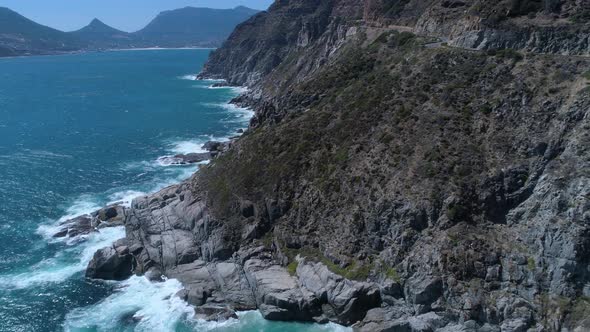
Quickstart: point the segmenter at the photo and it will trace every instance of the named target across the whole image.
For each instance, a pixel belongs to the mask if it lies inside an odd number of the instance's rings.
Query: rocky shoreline
[[[125,226],[126,237],[95,253],[86,270],[86,278],[109,280],[125,280],[134,274],[144,275],[153,282],[160,282],[165,277],[179,280],[185,288],[176,295],[195,307],[195,317],[199,319],[221,321],[231,318],[237,318],[236,311],[259,310],[266,319],[284,321],[300,321],[322,323],[334,322],[339,324],[350,325],[362,319],[369,309],[380,307],[382,290],[379,285],[349,280],[332,272],[323,264],[298,256],[296,270],[289,270],[274,258],[273,250],[261,245],[242,246],[235,253],[233,248],[229,248],[224,236],[225,229],[215,224],[202,197],[194,194],[191,186],[192,178],[181,183],[163,189],[156,193],[134,199],[130,207],[114,204],[87,215],[80,216],[63,222],[55,237],[74,237],[91,233],[106,227]],[[230,144],[219,142],[209,142],[202,147],[211,153],[226,150]],[[257,211],[245,201],[241,210],[244,216],[255,218]],[[257,225],[252,225],[241,234],[242,239],[255,238]],[[394,296],[399,285],[386,284]],[[414,291],[421,295],[425,290],[418,285]]]
[[[586,23],[567,21],[581,9],[579,1],[565,0],[561,6],[507,7],[507,3],[475,1],[404,1],[392,7],[385,1],[329,1],[294,0],[280,1],[236,29],[224,46],[213,52],[200,77],[223,79],[232,85],[247,85],[250,91],[231,102],[252,107],[256,112],[246,133],[190,179],[134,201],[123,213],[126,238],[96,253],[87,271],[87,277],[117,279],[139,273],[157,282],[162,276],[179,279],[186,288],[177,295],[196,307],[198,318],[223,319],[234,316],[235,311],[258,309],[267,320],[335,322],[359,331],[444,332],[578,332],[590,330],[590,179],[589,174],[590,80]],[[179,163],[205,157],[178,156]],[[80,220],[85,225],[96,225],[92,216]]]

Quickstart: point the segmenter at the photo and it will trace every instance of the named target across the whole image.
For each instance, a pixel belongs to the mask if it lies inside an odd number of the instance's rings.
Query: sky
[[[0,0],[0,6],[9,8],[38,23],[64,31],[72,31],[81,28],[89,23],[93,18],[97,18],[109,25],[118,29],[129,32],[136,31],[142,28],[161,11],[180,8],[188,6],[218,8],[231,8],[241,5],[256,9],[265,10],[274,0]]]

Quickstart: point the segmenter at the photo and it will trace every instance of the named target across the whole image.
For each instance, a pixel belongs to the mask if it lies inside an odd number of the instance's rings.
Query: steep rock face
[[[326,1],[312,0],[287,0],[275,2],[267,12],[260,13],[238,26],[221,48],[213,52],[202,73],[202,77],[222,78],[227,79],[229,83],[240,85],[252,85],[268,74],[284,60],[289,56],[295,56],[299,50],[313,44],[320,43],[319,39],[323,37],[321,42],[330,43],[334,34],[342,34],[347,32],[341,30],[344,23],[361,18],[362,4],[357,1],[347,0],[330,0]]]
[[[561,55],[563,48],[546,55],[505,50],[486,52],[450,47],[439,42],[441,37],[457,39],[471,31],[517,31],[533,12],[544,17],[542,7],[517,7],[519,16],[505,12],[503,22],[493,24],[479,19],[499,11],[508,2],[454,1],[329,1],[277,1],[270,10],[241,25],[226,44],[213,55],[202,75],[252,86],[251,92],[234,101],[256,108],[256,116],[246,134],[189,181],[135,201],[125,220],[129,250],[133,254],[135,271],[157,279],[161,274],[181,280],[187,289],[180,296],[208,312],[216,308],[229,315],[232,309],[259,309],[267,319],[338,322],[362,331],[579,331],[590,328],[590,269],[590,181],[590,92],[589,59]],[[278,43],[273,28],[286,26],[292,31]],[[553,38],[536,40],[538,52],[552,48]],[[474,20],[465,11],[477,4],[481,6]],[[564,1],[560,11],[571,12],[574,2]],[[544,34],[538,23],[531,31]],[[498,34],[497,41],[513,42]],[[427,35],[411,34],[419,28]],[[431,24],[434,15],[444,19]],[[588,37],[578,33],[574,40]]]
[[[117,280],[129,277],[132,273],[143,274],[156,282],[163,276],[180,280],[186,288],[177,295],[196,307],[197,316],[214,320],[232,318],[234,310],[246,310],[259,309],[265,318],[272,320],[292,320],[326,322],[330,320],[347,324],[351,324],[363,318],[368,309],[381,305],[378,289],[372,285],[347,281],[324,268],[318,263],[302,261],[296,274],[292,275],[274,259],[270,248],[241,240],[240,233],[247,238],[251,228],[221,221],[210,216],[205,201],[189,183],[185,182],[165,189],[152,195],[136,199],[125,213],[126,238],[109,247],[99,250],[88,265],[86,276],[91,278]]]
[[[341,0],[320,1],[314,0],[275,1],[268,12],[261,13],[238,26],[222,47],[213,52],[202,73],[202,77],[227,79],[232,84],[253,86],[280,65],[284,67],[286,62],[295,76],[300,80],[326,62],[348,34],[356,32],[355,26],[369,26],[374,29],[364,30],[369,35],[392,29],[410,30],[419,35],[432,36],[457,47],[482,50],[510,48],[542,53],[573,55],[590,55],[588,36],[590,32],[590,5],[585,1],[535,1],[515,0],[511,1],[459,0],[365,0],[361,1]],[[290,74],[282,70],[281,75]]]
[[[254,65],[245,67],[238,38],[252,31],[245,25],[213,56],[203,73],[254,87],[251,93],[236,100],[257,109],[250,132],[230,151],[200,175],[214,217],[236,223],[246,218],[239,212],[240,201],[248,201],[258,213],[253,219],[265,225],[253,238],[271,238],[276,259],[285,265],[296,262],[295,256],[311,257],[347,278],[367,279],[378,285],[385,307],[371,310],[358,329],[407,330],[472,330],[587,329],[589,275],[588,264],[589,232],[588,171],[588,134],[589,90],[586,58],[559,55],[587,54],[587,24],[573,19],[577,11],[585,11],[584,3],[564,0],[555,8],[548,2],[521,7],[505,2],[457,1],[364,1],[363,20],[341,21],[335,31],[330,24],[312,43],[292,42],[278,64],[265,61],[266,49],[258,49]],[[268,35],[257,33],[256,43],[269,43]],[[470,51],[447,47],[439,41],[448,40],[450,44]],[[326,43],[326,36],[337,36],[335,43]],[[501,49],[493,52],[471,52],[475,50]],[[257,68],[271,64],[266,73]],[[334,2],[331,12],[335,14],[338,3]],[[526,55],[510,49],[532,52]]]

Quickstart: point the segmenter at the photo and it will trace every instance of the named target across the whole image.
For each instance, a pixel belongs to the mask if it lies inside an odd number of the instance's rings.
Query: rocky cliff
[[[268,320],[334,321],[362,331],[585,331],[590,329],[590,64],[587,54],[587,3],[583,1],[350,1],[282,0],[238,27],[222,48],[213,53],[202,75],[250,86],[250,92],[234,101],[254,108],[257,114],[245,134],[188,181],[137,200],[125,214],[127,238],[97,253],[87,276],[101,278],[101,271],[146,274],[156,280],[162,275],[180,279],[187,289],[179,295],[198,307],[197,313],[207,318],[230,317],[233,310],[258,308]],[[495,35],[476,44],[465,44],[474,33]]]

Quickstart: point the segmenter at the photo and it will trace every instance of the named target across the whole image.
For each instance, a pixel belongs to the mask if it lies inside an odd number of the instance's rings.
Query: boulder
[[[362,320],[368,310],[377,307],[381,306],[381,298],[379,289],[370,283],[352,281],[347,279],[332,272],[322,263],[310,261],[297,256],[298,265],[297,270],[297,275],[302,286],[309,290],[319,299],[322,304],[329,304],[333,309],[332,315],[328,319],[342,324],[349,325],[357,321]]]
[[[96,230],[92,223],[92,217],[89,215],[82,215],[65,221],[60,224],[60,230],[52,237],[58,238],[67,237],[71,238],[79,236],[88,234]]]
[[[306,321],[314,321],[314,317],[320,317],[322,312],[320,303],[314,294],[308,290],[299,286],[296,278],[290,275],[285,268],[278,265],[273,264],[272,261],[257,258],[253,258],[246,261],[244,265],[244,271],[255,295],[258,307],[264,318],[271,320],[276,320],[287,321],[291,320]]]
[[[429,312],[424,314],[408,318],[408,321],[411,327],[413,332],[427,332],[436,330],[438,328],[444,327],[448,322],[446,319],[433,312]]]
[[[405,288],[406,297],[411,304],[426,305],[430,305],[442,295],[443,288],[442,279],[438,277],[418,274],[414,274],[407,282]]]
[[[73,238],[82,235],[89,234],[96,231],[101,228],[121,226],[123,225],[126,217],[126,208],[119,205],[111,205],[89,214],[78,216],[60,223],[60,228],[58,232],[53,235],[53,237],[58,238],[68,237]]]
[[[95,253],[86,270],[86,277],[95,279],[114,280],[124,280],[132,275],[133,267],[133,257],[129,252],[128,247],[116,247],[118,248],[113,247],[107,247],[100,250]]]

